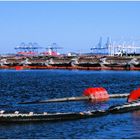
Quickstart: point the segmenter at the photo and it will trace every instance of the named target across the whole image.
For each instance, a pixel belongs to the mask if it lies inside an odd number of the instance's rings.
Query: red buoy
[[[91,87],[92,88],[87,88],[84,92],[84,96],[90,96],[92,100],[99,101],[105,101],[109,99],[109,95],[106,89],[102,87],[97,87],[93,88]]]
[[[130,102],[140,99],[140,88],[137,89],[132,91],[128,97],[128,102]]]

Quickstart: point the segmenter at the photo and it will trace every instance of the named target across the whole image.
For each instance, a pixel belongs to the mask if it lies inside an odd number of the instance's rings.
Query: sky
[[[52,43],[57,43],[59,47],[62,47],[63,49],[58,51],[65,53],[70,52],[91,52],[90,48],[94,46],[98,43],[100,36],[102,36],[104,43],[109,35],[113,41],[128,40],[132,39],[135,41],[140,41],[140,1],[132,2],[124,2],[120,1],[116,2],[110,1],[106,2],[102,1],[97,2],[93,1],[85,2],[87,1],[60,1],[62,2],[54,1],[42,1],[44,2],[39,1],[31,2],[27,1],[23,2],[18,1],[12,2],[2,2],[1,0],[0,5],[0,54],[7,53],[11,53],[15,52],[14,48],[22,42],[28,43],[29,42],[37,42],[40,46],[45,48]]]

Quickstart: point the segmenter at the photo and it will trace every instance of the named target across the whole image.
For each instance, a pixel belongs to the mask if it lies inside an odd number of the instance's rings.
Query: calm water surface
[[[107,109],[109,106],[126,102],[126,99],[113,99],[107,102],[95,104],[90,102],[83,101],[79,102],[59,103],[46,104],[32,105],[18,105],[17,102],[36,100],[41,100],[53,98],[66,97],[77,96],[81,96],[85,88],[92,87],[101,86],[107,89],[110,94],[117,93],[128,93],[134,89],[140,86],[140,72],[136,71],[80,71],[76,70],[72,71],[66,70],[27,70],[23,71],[5,70],[1,70],[0,73],[0,110],[5,110],[9,112],[17,110],[24,112],[28,112],[31,111],[41,113],[45,111],[48,112],[74,112],[103,109]],[[72,139],[85,138],[140,138],[140,111],[131,112],[122,114],[110,115],[94,118],[90,118],[86,119],[54,122],[18,123],[0,123],[0,138],[35,138],[55,138],[53,139],[60,138],[58,139],[68,138]]]

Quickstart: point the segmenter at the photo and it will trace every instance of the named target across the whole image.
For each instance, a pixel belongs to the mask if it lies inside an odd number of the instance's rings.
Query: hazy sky
[[[109,35],[113,40],[117,41],[122,38],[128,39],[133,38],[136,40],[140,38],[140,2],[94,2],[49,2],[45,2],[0,2],[0,53],[15,52],[14,48],[22,42],[28,43],[29,42],[36,42],[40,44],[40,46],[45,47],[54,42],[58,43],[63,48],[62,52],[75,51],[81,50],[83,52],[90,52],[90,48],[98,42],[100,36],[102,36],[104,42]]]

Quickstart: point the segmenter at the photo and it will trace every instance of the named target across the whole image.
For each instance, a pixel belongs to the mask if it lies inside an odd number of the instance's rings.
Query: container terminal
[[[69,69],[90,70],[140,70],[140,46],[134,44],[134,42],[130,44],[126,44],[124,43],[115,45],[114,43],[111,43],[109,36],[105,44],[102,43],[102,37],[100,37],[99,42],[90,49],[92,51],[89,53],[70,53],[64,54],[58,53],[57,49],[62,49],[64,48],[58,46],[57,43],[53,43],[46,48],[45,47],[46,51],[41,52],[37,52],[43,48],[36,43],[21,43],[19,46],[15,47],[16,53],[14,54],[4,55],[0,55],[0,69],[14,69],[18,70],[27,69]]]

